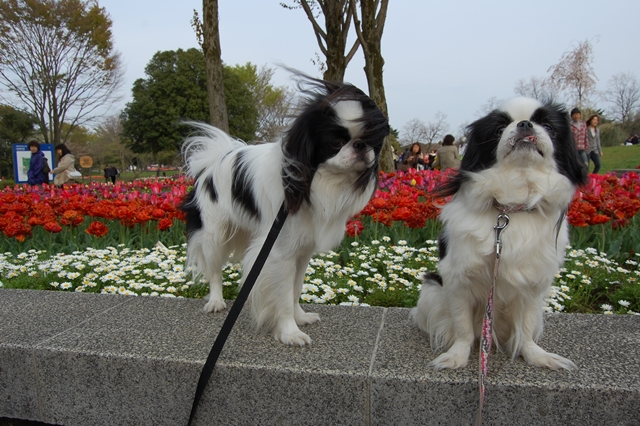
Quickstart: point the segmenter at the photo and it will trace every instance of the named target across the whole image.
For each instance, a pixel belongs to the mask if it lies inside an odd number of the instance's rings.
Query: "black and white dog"
[[[432,348],[437,351],[446,350],[429,364],[437,369],[466,367],[474,341],[480,336],[485,307],[492,282],[495,258],[495,225],[499,211],[507,210],[511,222],[502,234],[502,251],[495,291],[494,334],[498,346],[506,348],[513,358],[522,356],[528,364],[555,369],[576,369],[572,361],[544,350],[536,344],[543,331],[543,302],[564,259],[564,252],[569,240],[566,213],[577,186],[586,183],[587,177],[572,136],[567,111],[559,105],[523,98],[516,98],[470,125],[470,135],[459,173],[439,191],[442,196],[454,196],[439,214],[444,226],[439,242],[440,254],[438,274],[430,273],[425,278],[417,306],[411,313],[414,324],[429,334]]]
[[[349,84],[332,83],[301,76],[300,86],[307,100],[281,142],[250,146],[233,139],[219,129],[203,124],[197,125],[200,134],[187,139],[184,149],[188,175],[195,177],[194,190],[188,194],[183,205],[187,218],[188,264],[210,282],[210,294],[204,310],[208,312],[220,311],[226,307],[222,291],[222,268],[232,252],[242,260],[244,272],[249,272],[284,199],[289,215],[249,298],[253,318],[257,326],[272,329],[276,340],[289,345],[309,345],[312,339],[298,327],[320,320],[316,313],[305,313],[299,304],[306,269],[313,253],[329,250],[339,244],[343,238],[347,220],[365,207],[376,187],[380,153],[384,139],[390,131],[387,119],[374,102],[359,89]]]

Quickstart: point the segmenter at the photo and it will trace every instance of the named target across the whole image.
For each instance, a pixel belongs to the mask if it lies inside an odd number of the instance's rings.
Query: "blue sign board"
[[[31,155],[31,151],[29,149],[27,144],[22,143],[12,144],[13,153],[14,173],[14,179],[16,183],[28,183],[28,172]],[[40,149],[44,154],[48,161],[50,168],[53,169],[55,165],[53,151],[53,144],[40,144]]]

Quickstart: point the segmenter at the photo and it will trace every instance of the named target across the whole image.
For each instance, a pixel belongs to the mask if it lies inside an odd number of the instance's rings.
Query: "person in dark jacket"
[[[116,178],[119,174],[118,170],[115,166],[109,165],[108,166],[105,170],[105,176],[107,180],[107,184],[110,180],[114,185],[116,182]]]
[[[32,154],[31,155],[28,173],[27,172],[28,180],[28,184],[33,185],[40,185],[44,183],[45,179],[43,171],[44,166],[45,162],[45,158],[44,154],[40,149],[40,143],[34,140],[28,143],[28,147]]]

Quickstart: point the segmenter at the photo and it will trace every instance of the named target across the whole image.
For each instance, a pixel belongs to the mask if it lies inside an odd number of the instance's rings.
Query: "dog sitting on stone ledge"
[[[431,273],[425,277],[417,307],[412,310],[412,320],[421,329],[429,334],[432,348],[437,351],[445,351],[430,363],[436,369],[466,367],[473,343],[480,337],[487,300],[493,282],[496,257],[496,233],[494,229],[499,213],[504,212],[509,215],[509,224],[502,234],[502,246],[494,296],[494,342],[514,357],[522,356],[528,364],[555,369],[576,369],[572,361],[544,350],[536,343],[543,331],[543,300],[548,294],[555,275],[564,261],[564,252],[569,240],[566,214],[577,187],[587,181],[586,169],[579,158],[571,132],[568,112],[558,104],[540,102],[530,99],[518,98],[507,102],[504,106],[471,124],[468,144],[459,172],[439,190],[439,195],[453,198],[441,211],[440,218],[444,227],[439,239],[440,259],[438,266],[439,274]]]

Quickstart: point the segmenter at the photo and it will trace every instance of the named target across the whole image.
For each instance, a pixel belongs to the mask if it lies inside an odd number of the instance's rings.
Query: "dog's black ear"
[[[459,171],[460,172],[455,174],[443,185],[437,189],[437,194],[443,197],[454,195],[468,178],[466,172],[477,172],[491,168],[496,162],[497,149],[501,135],[501,130],[512,121],[511,117],[506,113],[498,110],[494,110],[486,116],[475,121],[467,127],[468,138],[464,154]]]
[[[338,141],[348,142],[353,136],[341,123],[334,106],[339,102],[346,101],[360,102],[363,115],[358,119],[363,123],[363,130],[359,137],[361,143],[375,152],[375,161],[355,182],[355,189],[364,190],[372,180],[376,180],[380,152],[382,148],[384,137],[388,135],[390,130],[387,119],[373,101],[359,89],[352,85],[340,82],[333,82],[316,79],[289,69],[298,78],[298,88],[305,99],[299,114],[285,134],[282,143],[283,158],[282,175],[286,205],[290,214],[298,211],[304,202],[309,202],[312,181],[319,166],[340,151],[343,145],[334,143]]]
[[[282,143],[283,158],[282,173],[285,201],[289,213],[296,213],[304,202],[309,202],[312,181],[319,165],[335,154],[332,150],[328,141],[336,137],[336,132],[347,131],[340,127],[332,104],[345,96],[345,84],[337,82],[330,82],[313,78],[290,69],[298,80],[298,88],[304,100],[300,108],[300,112],[293,122],[289,130],[285,133]],[[348,139],[348,134],[343,137]]]
[[[505,111],[494,110],[486,116],[472,123],[468,128],[469,138],[467,147],[461,165],[460,169],[466,171],[475,172],[491,168],[496,162],[497,149],[503,129],[511,123],[512,119]]]
[[[312,130],[312,118],[313,112],[307,109],[293,122],[292,126],[285,135],[282,144],[283,158],[282,171],[282,175],[286,207],[289,213],[293,214],[297,212],[305,201],[309,202],[311,187],[311,183],[318,166],[313,164],[312,159],[314,152],[313,142],[311,134]]]

